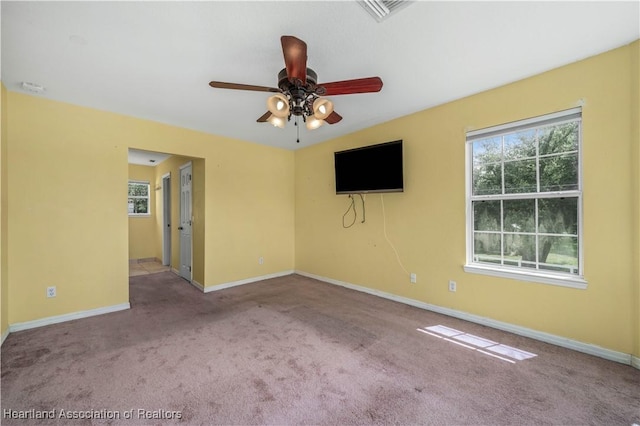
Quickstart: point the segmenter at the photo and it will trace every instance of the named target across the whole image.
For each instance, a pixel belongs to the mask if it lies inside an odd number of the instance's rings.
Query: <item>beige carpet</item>
[[[1,381],[2,424],[331,424],[376,424],[497,425],[501,424],[624,425],[640,424],[640,371],[627,366],[295,275],[204,294],[170,272],[131,278],[131,310],[11,334],[2,346]],[[537,355],[523,360],[488,350],[479,351],[479,345],[440,334],[437,328],[429,334],[416,330],[439,325]],[[71,419],[67,417],[113,417],[109,419]],[[32,419],[52,414],[54,419]],[[22,415],[31,419],[10,419]]]

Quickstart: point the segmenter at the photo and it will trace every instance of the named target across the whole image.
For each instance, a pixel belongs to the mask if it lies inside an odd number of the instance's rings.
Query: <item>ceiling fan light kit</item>
[[[379,77],[372,77],[318,84],[316,72],[307,67],[307,46],[305,42],[293,36],[282,36],[281,41],[285,65],[278,75],[278,88],[215,81],[211,81],[209,85],[214,88],[257,91],[276,93],[267,99],[267,112],[257,119],[258,122],[268,122],[276,127],[285,128],[285,117],[289,122],[292,116],[296,117],[295,124],[297,125],[297,117],[301,117],[309,130],[316,129],[325,123],[334,124],[342,120],[341,116],[333,110],[333,102],[323,96],[333,96],[347,94],[379,92],[383,84]]]
[[[290,113],[290,105],[289,101],[284,94],[279,93],[272,96],[267,99],[267,107],[271,114],[277,117],[282,118],[288,117]]]
[[[306,121],[306,126],[308,130],[312,130],[316,129],[321,126],[324,122],[322,119],[317,118],[314,116],[310,116]]]
[[[282,128],[284,128],[286,123],[284,117],[280,117],[273,115],[272,115],[266,120],[270,123],[275,127]]]
[[[333,111],[333,103],[329,100],[325,98],[317,98],[313,104],[314,117],[319,120],[325,120]]]

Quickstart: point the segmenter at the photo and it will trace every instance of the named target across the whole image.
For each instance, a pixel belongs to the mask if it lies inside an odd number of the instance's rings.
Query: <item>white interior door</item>
[[[191,236],[192,222],[192,171],[191,162],[180,168],[180,224],[179,228],[180,234],[180,267],[179,272],[182,277],[190,281],[192,280],[192,240]]]
[[[167,174],[162,177],[163,203],[163,260],[162,258],[163,265],[171,265],[171,182],[170,173]]]

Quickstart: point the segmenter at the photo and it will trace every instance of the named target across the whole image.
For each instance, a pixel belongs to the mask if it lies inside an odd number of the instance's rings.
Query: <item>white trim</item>
[[[173,268],[172,266],[171,268],[171,272],[172,272],[177,275],[181,277],[182,277],[177,269]]]
[[[357,285],[297,270],[294,273],[304,276],[369,294],[423,309],[501,330],[573,350],[628,365],[632,365],[632,356],[628,354],[559,336],[496,320],[452,309],[426,303],[412,299]]]
[[[504,267],[500,268],[496,268],[489,266],[481,266],[477,264],[468,264],[463,267],[465,272],[492,276],[497,277],[514,279],[524,281],[547,284],[572,288],[579,289],[587,289],[587,282],[583,279],[579,277],[573,277],[568,275],[562,276],[551,274],[545,274],[539,271],[530,271],[508,270]]]
[[[189,239],[190,241],[190,262],[189,266],[190,270],[189,279],[190,284],[193,280],[193,258],[194,254],[193,245],[193,224],[194,220],[193,211],[193,167],[191,160],[179,167],[180,174],[178,218],[179,228],[183,225],[181,224],[183,207],[182,186],[182,171],[187,168],[190,168],[190,198],[189,196],[190,204],[189,208],[191,214],[189,219],[190,225]],[[182,247],[182,237],[181,232],[178,232],[179,252],[179,263],[178,267],[182,269],[182,254],[180,251]],[[179,273],[180,276],[186,279],[180,272]]]
[[[81,311],[55,316],[48,317],[30,321],[12,324],[8,327],[11,333],[58,323],[100,315],[130,309],[130,303],[126,302],[121,304],[103,307],[89,310]]]
[[[150,181],[146,181],[131,179],[128,180],[128,185],[133,184],[147,185],[148,189],[148,196],[130,196],[128,194],[128,199],[132,198],[141,199],[146,199],[147,201],[148,213],[128,213],[129,217],[152,217],[151,200],[151,190]]]
[[[204,292],[205,288],[203,285],[198,282],[194,280],[193,280],[189,282],[189,283],[199,290],[203,292]]]
[[[224,289],[237,286],[251,283],[268,279],[280,277],[290,275],[295,272],[292,270],[287,270],[283,271],[274,273],[245,279],[216,285],[212,286],[208,286],[204,287],[204,292],[207,293]]]
[[[1,338],[0,342],[0,346],[2,345],[8,336],[10,332],[10,328],[8,326],[4,333],[3,332]]]
[[[526,119],[511,122],[485,128],[468,131],[466,133],[467,141],[479,139],[484,137],[490,133],[508,133],[528,127],[539,127],[549,124],[548,122],[559,123],[568,117],[568,121],[573,121],[578,117],[572,117],[580,114],[579,118],[581,121],[582,107],[575,107],[571,109],[560,111]]]
[[[632,355],[631,358],[631,365],[635,368],[640,370],[640,357]]]
[[[161,193],[162,198],[160,202],[162,206],[162,208],[158,210],[161,211],[162,217],[162,256],[161,263],[164,265],[171,265],[171,235],[172,231],[171,226],[171,209],[172,205],[171,200],[171,173],[170,171],[161,176],[162,194]],[[168,183],[168,187],[164,185]],[[169,234],[167,239],[167,233]]]
[[[583,210],[582,131],[582,126],[578,125],[578,190],[546,192],[539,192],[540,177],[536,171],[537,191],[532,193],[520,194],[504,194],[504,159],[501,160],[502,168],[502,193],[483,196],[473,196],[473,158],[472,147],[474,142],[483,138],[503,135],[526,129],[534,129],[552,124],[559,124],[565,122],[582,122],[582,106],[565,110],[490,127],[466,132],[465,167],[465,192],[466,204],[465,215],[466,223],[465,227],[466,237],[466,263],[463,269],[468,272],[545,284],[581,289],[587,289],[587,282],[584,278],[583,215]],[[578,255],[578,276],[523,268],[519,271],[509,270],[509,266],[499,265],[487,266],[478,263],[474,257],[474,243],[473,202],[481,200],[495,200],[556,198],[560,195],[577,198],[577,229]],[[535,233],[527,235],[546,235],[538,230],[538,206],[535,211],[535,220],[536,226]],[[501,235],[506,235],[502,221],[504,217],[501,204],[501,229],[495,233]],[[536,169],[539,169],[540,154],[536,148]],[[501,237],[501,253],[504,253],[504,241]],[[538,253],[538,237],[536,240],[536,253]],[[543,265],[538,260],[536,255],[536,265]]]

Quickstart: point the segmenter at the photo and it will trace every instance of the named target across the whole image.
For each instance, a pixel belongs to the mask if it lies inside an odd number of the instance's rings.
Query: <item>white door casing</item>
[[[192,224],[192,168],[191,161],[180,168],[180,223],[179,227],[180,239],[180,266],[179,271],[181,276],[191,282],[192,280],[192,240],[191,236]]]
[[[163,256],[162,261],[163,265],[171,265],[171,181],[170,172],[162,176],[163,204],[163,238],[162,242],[163,246]]]

